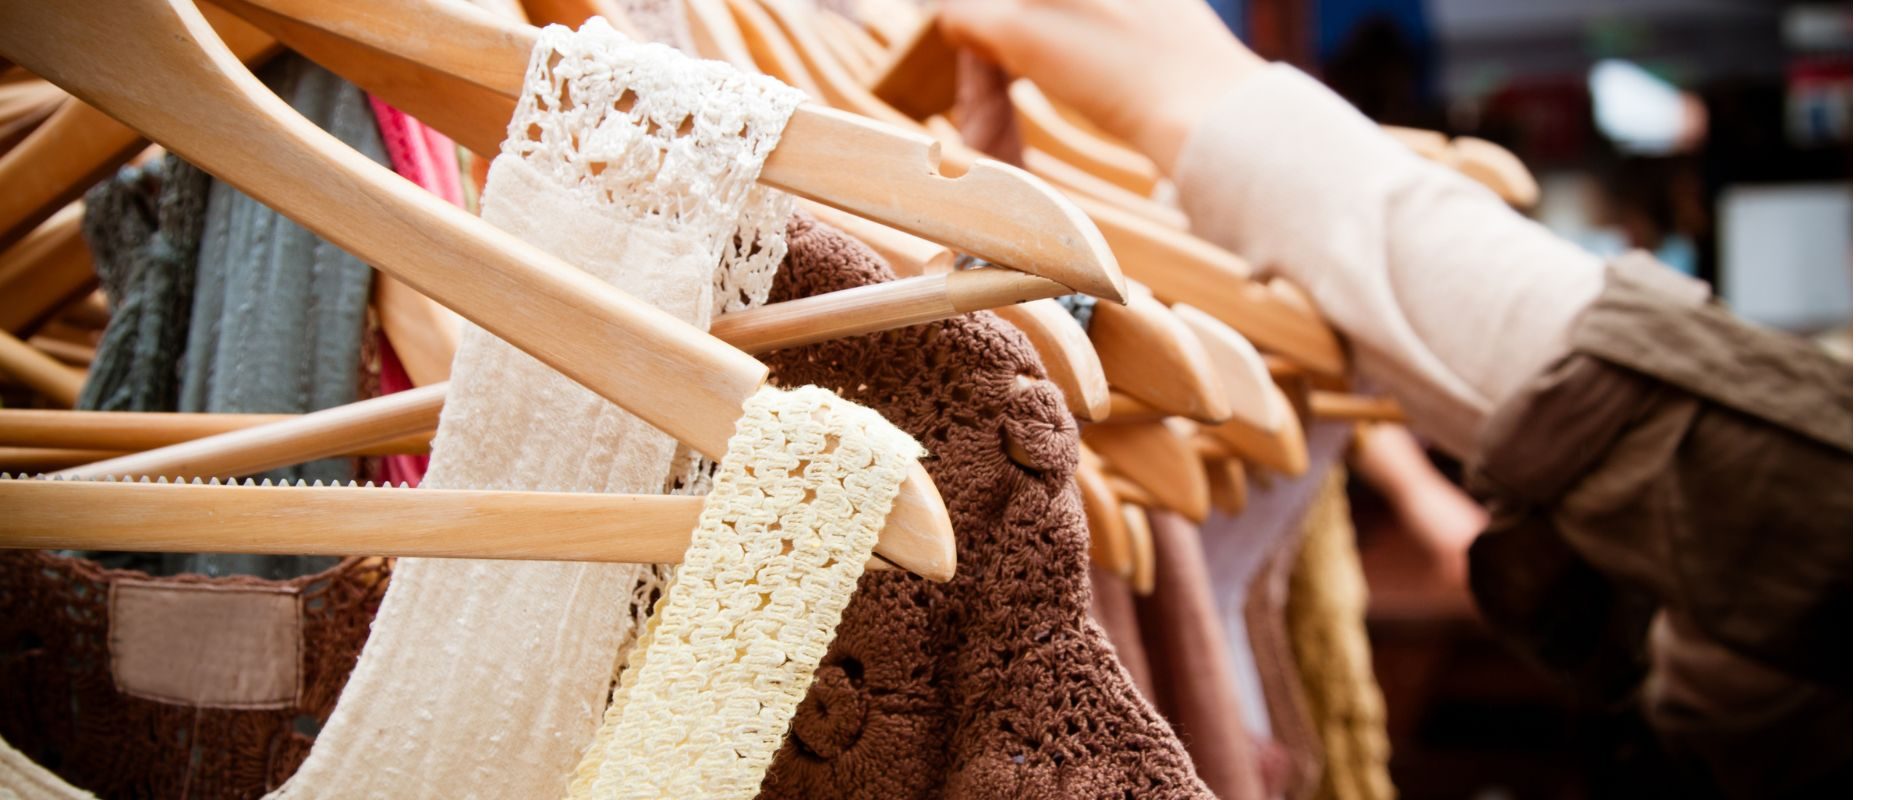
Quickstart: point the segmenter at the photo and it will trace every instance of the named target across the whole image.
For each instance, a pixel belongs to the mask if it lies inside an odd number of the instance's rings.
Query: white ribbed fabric
[[[1604,262],[1511,210],[1486,189],[1452,170],[1417,157],[1327,88],[1289,65],[1271,63],[1241,81],[1195,128],[1182,150],[1173,176],[1195,232],[1247,259],[1255,268],[1280,273],[1307,289],[1325,315],[1351,342],[1358,372],[1396,395],[1417,427],[1453,453],[1474,455],[1477,429],[1494,407],[1562,352],[1570,323],[1603,289]]]
[[[754,797],[829,644],[904,479],[923,451],[919,444],[876,413],[814,386],[788,391],[766,387],[747,401],[687,553],[648,631],[629,653],[607,717],[569,786],[570,798],[737,798]]]
[[[486,221],[703,329],[716,312],[763,302],[784,249],[783,227],[791,201],[753,183],[800,95],[770,79],[687,58],[659,45],[636,45],[596,21],[576,32],[555,26],[542,32],[504,150],[491,169],[482,212]],[[635,631],[634,609],[659,585],[651,569],[634,565],[404,559],[397,566],[360,661],[306,763],[277,797],[480,797],[547,798],[558,796],[603,715],[616,661]],[[457,355],[425,487],[654,493],[691,486],[697,471],[671,438],[472,324]]]

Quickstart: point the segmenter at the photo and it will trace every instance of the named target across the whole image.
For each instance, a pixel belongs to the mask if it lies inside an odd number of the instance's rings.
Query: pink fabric
[[[410,487],[418,486],[427,472],[429,461],[429,455],[392,455],[383,457],[382,480]],[[386,337],[378,334],[378,343],[382,367],[379,378],[380,393],[386,395],[415,388],[394,349]]]
[[[455,144],[448,137],[426,126],[392,106],[372,96],[370,102],[382,133],[391,168],[399,174],[441,198],[459,206],[464,204]]]
[[[381,131],[391,168],[398,174],[441,198],[458,206],[464,206],[464,196],[456,147],[452,140],[372,95],[369,100]],[[384,458],[383,475],[385,480],[410,486],[418,486],[426,472],[430,460],[427,455],[395,455]],[[413,384],[395,351],[385,337],[378,337],[381,354],[380,392],[385,395],[413,388]]]

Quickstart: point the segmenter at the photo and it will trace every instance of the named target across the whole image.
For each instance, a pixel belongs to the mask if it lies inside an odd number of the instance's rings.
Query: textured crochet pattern
[[[847,605],[905,476],[921,455],[919,444],[875,413],[813,386],[785,392],[765,386],[747,402],[686,554],[658,614],[627,658],[613,704],[570,785],[570,797],[737,798],[755,795]]]
[[[762,357],[779,383],[820,385],[874,409],[916,438],[930,453],[923,461],[946,502],[956,531],[958,575],[944,584],[893,571],[865,574],[758,796],[766,798],[1210,798],[1177,737],[1135,690],[1098,626],[1089,619],[1088,536],[1074,480],[1079,445],[1075,423],[1024,337],[986,311],[926,325],[778,351]],[[888,266],[858,243],[805,217],[794,217],[787,234],[790,249],[773,288],[773,303],[894,279]],[[1010,459],[1012,444],[1027,463]]]
[[[273,709],[196,708],[126,695],[118,690],[111,675],[109,600],[113,581],[151,578],[142,572],[106,569],[96,562],[42,551],[0,550],[0,693],[0,735],[32,760],[73,784],[107,797],[256,798],[290,776],[313,746],[314,725],[328,718],[361,648],[390,576],[387,559],[347,559],[321,573],[283,582],[249,576],[178,575],[162,579],[178,585],[293,588],[303,612],[301,687],[294,705]]]
[[[769,77],[741,72],[726,63],[694,59],[664,44],[633,42],[596,16],[576,31],[557,25],[547,26],[539,37],[504,149],[562,184],[580,188],[603,210],[640,210],[669,232],[702,237],[708,252],[723,252],[716,307],[721,312],[734,310],[749,300],[760,301],[770,292],[773,270],[785,253],[782,232],[793,206],[791,196],[756,185],[754,180],[803,94]],[[706,215],[739,209],[735,234],[706,223]]]

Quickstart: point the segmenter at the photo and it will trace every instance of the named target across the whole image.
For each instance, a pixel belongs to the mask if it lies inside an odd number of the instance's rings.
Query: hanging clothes
[[[371,277],[369,266],[228,184],[215,180],[209,189],[177,409],[185,412],[306,413],[353,402],[366,395],[363,345]],[[354,149],[380,163],[388,163],[380,134],[361,90],[295,53],[286,53],[259,70],[259,78],[296,110]],[[238,554],[201,554],[169,557],[175,570],[213,575],[246,574],[283,580],[319,572],[336,563],[335,558]],[[271,471],[260,476],[283,480],[346,481],[359,477],[353,458],[331,458]]]
[[[1296,563],[1291,572],[1285,611],[1292,650],[1324,752],[1324,768],[1314,796],[1319,800],[1390,800],[1396,793],[1389,774],[1389,744],[1385,727],[1384,701],[1373,673],[1365,619],[1370,593],[1359,561],[1342,468],[1328,470],[1322,488],[1305,517]]]
[[[686,58],[659,45],[634,45],[597,20],[577,32],[554,26],[542,32],[503,154],[493,162],[483,203],[486,221],[697,327],[706,328],[713,315],[763,303],[784,247],[782,231],[791,200],[755,186],[755,177],[798,97],[773,81]],[[395,784],[414,796],[559,796],[604,715],[617,663],[665,583],[654,568],[639,565],[404,558],[398,565],[365,651],[308,763],[275,795],[288,798],[374,795]],[[472,324],[457,351],[425,487],[655,493],[704,491],[703,469],[671,437]],[[624,92],[639,97],[630,111],[614,109]]]
[[[123,170],[87,191],[82,229],[111,312],[76,408],[81,410],[158,412],[176,410],[179,393],[179,363],[186,348],[199,245],[211,178],[170,154]]]
[[[0,641],[9,643],[0,664],[0,738],[71,785],[105,796],[256,798],[285,779],[304,759],[354,665],[389,576],[385,559],[346,559],[322,572],[281,582],[246,576],[179,575],[160,578],[43,551],[0,550]]]
[[[95,560],[10,550],[0,558],[0,637],[23,649],[0,662],[0,736],[78,787],[108,795],[257,797],[297,769],[353,665],[388,577],[386,560],[207,554],[100,553]],[[84,228],[114,311],[82,404],[94,410],[304,412],[352,401],[360,395],[368,268],[190,165],[168,156],[120,174],[90,191]],[[263,69],[264,82],[301,112],[373,158],[382,152],[360,91],[296,56],[285,55]],[[282,477],[351,479],[352,462],[341,459],[272,474]]]
[[[1177,513],[1156,510],[1148,512],[1152,534],[1156,573],[1153,593],[1134,599],[1153,683],[1155,705],[1189,750],[1198,774],[1221,800],[1266,800],[1265,777],[1259,769],[1255,743],[1243,721],[1238,700],[1238,679],[1231,660],[1225,630],[1213,600],[1197,528]]]
[[[1073,476],[1079,453],[1075,424],[1025,339],[990,313],[978,313],[936,323],[775,352],[762,356],[780,383],[823,385],[875,408],[925,445],[925,464],[949,506],[958,541],[958,575],[946,584],[888,572],[865,575],[761,792],[763,798],[1060,798],[1134,793],[1145,798],[1211,797],[1179,741],[1132,686],[1098,627],[1089,621],[1087,532]],[[894,279],[888,267],[862,245],[807,219],[795,218],[788,232],[790,250],[771,295],[778,302]],[[1009,460],[1005,439],[1032,458],[1026,466]]]

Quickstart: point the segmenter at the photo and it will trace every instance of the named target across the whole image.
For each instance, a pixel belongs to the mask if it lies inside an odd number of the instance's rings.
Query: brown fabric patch
[[[236,586],[129,580],[116,582],[111,586],[108,646],[114,683],[121,692],[135,697],[198,707],[241,709],[283,708],[295,703],[300,684],[302,617],[296,590],[286,586]]]

